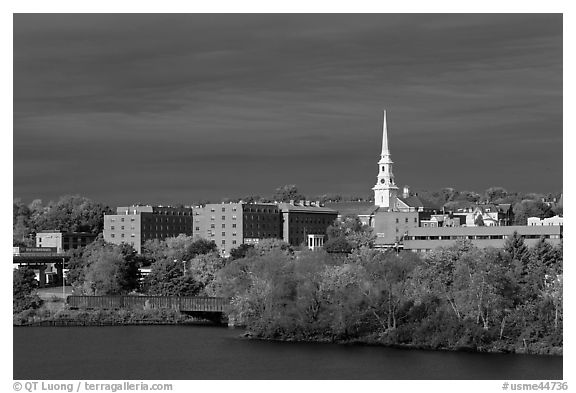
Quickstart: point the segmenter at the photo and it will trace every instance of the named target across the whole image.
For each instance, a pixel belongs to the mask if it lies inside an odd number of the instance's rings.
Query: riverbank
[[[115,310],[73,310],[64,308],[56,311],[46,309],[28,310],[13,315],[13,326],[57,327],[80,326],[113,326],[136,325],[176,325],[199,324],[220,324],[220,321],[211,320],[206,318],[184,314],[176,310],[168,309],[130,310],[125,309]]]
[[[499,342],[484,346],[470,345],[455,345],[451,346],[426,344],[427,343],[403,343],[391,342],[389,338],[381,335],[371,335],[363,337],[351,338],[342,338],[319,336],[311,336],[305,337],[292,335],[281,337],[268,337],[252,333],[248,331],[241,335],[241,337],[250,340],[274,341],[283,342],[322,343],[361,346],[375,346],[398,349],[406,349],[432,351],[486,353],[540,355],[553,356],[563,356],[563,347],[553,346],[548,346],[544,344],[520,346],[511,343]]]

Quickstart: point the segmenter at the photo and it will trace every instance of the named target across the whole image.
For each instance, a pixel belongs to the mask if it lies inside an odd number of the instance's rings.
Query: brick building
[[[207,204],[203,206],[194,208],[194,233],[201,237],[215,242],[222,255],[228,256],[231,249],[236,248],[243,243],[254,244],[262,239],[282,237],[281,218],[277,204],[249,204],[240,202],[235,203]]]
[[[308,235],[313,235],[324,236],[328,227],[335,221],[338,215],[338,211],[307,202],[300,204],[296,204],[292,203],[280,203],[279,205],[282,215],[282,239],[286,242],[293,246],[299,246],[308,242]]]
[[[183,234],[193,236],[193,212],[191,208],[183,207],[133,205],[126,207],[118,207],[115,215],[104,215],[104,240],[111,243],[118,244],[126,243],[131,244],[138,253],[141,253],[142,246],[147,240],[156,239],[164,240],[169,237],[173,237]]]

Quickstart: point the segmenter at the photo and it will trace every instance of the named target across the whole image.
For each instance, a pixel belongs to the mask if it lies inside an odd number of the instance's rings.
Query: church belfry
[[[392,172],[393,161],[391,160],[388,142],[386,111],[384,111],[382,149],[380,160],[377,163],[379,168],[376,185],[372,189],[374,192],[374,202],[376,206],[386,208],[390,211],[394,211],[398,210],[397,201],[398,187],[395,185],[393,171]]]

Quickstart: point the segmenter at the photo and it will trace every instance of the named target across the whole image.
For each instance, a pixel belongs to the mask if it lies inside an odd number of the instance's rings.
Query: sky
[[[191,204],[199,200],[272,194],[277,187],[293,183],[306,195],[333,193],[369,196],[376,181],[382,134],[382,111],[387,109],[389,142],[397,185],[429,190],[447,187],[481,192],[492,185],[519,192],[557,192],[562,190],[562,14],[66,14],[15,14],[13,44],[13,194],[27,202],[39,198],[47,202],[66,194],[80,194],[111,206],[139,203],[162,204]]]

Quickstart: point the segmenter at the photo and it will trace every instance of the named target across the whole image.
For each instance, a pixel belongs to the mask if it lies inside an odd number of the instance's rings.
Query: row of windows
[[[111,239],[112,238],[115,238],[116,237],[115,234],[110,234]],[[121,236],[119,237],[124,238],[125,236],[125,234],[123,233],[119,235]],[[130,237],[133,237],[131,238],[135,237],[135,234],[131,234]]]
[[[405,223],[408,223],[409,222],[409,218],[407,216],[405,219]],[[414,218],[414,223],[417,223],[418,221],[418,219],[416,218]],[[399,218],[396,218],[396,223],[399,223]]]
[[[155,230],[156,231],[165,231],[163,230],[170,231],[184,231],[186,230],[186,226],[182,225],[178,226],[179,225],[165,225],[167,226],[159,225],[142,225],[142,230],[144,231],[146,230],[151,231]],[[136,228],[133,224],[130,228],[130,230],[135,230]],[[115,226],[110,226],[110,230],[114,231],[115,230]],[[125,230],[125,226],[121,226],[119,230]]]
[[[176,211],[168,210],[165,210],[161,211],[154,211],[151,213],[161,215],[182,216],[191,216],[192,214],[192,210],[188,211]],[[144,212],[147,213],[149,212]]]
[[[277,221],[279,220],[279,216],[277,215],[271,216],[251,215],[247,215],[246,218],[247,219],[254,221],[254,220],[258,221],[262,220],[263,221]]]
[[[257,208],[249,207],[243,210],[246,212],[263,213],[276,214],[280,212],[276,209],[270,208]]]
[[[498,240],[507,239],[510,235],[453,235],[451,236],[406,236],[404,240],[469,240]],[[521,235],[522,238],[527,239],[538,239],[542,237],[548,239],[560,239],[562,235]]]
[[[290,223],[306,223],[327,224],[331,224],[333,220],[326,219],[306,218],[304,219],[296,217],[295,218],[291,217],[290,219]]]
[[[232,216],[232,220],[236,220],[238,216],[234,215]],[[221,220],[226,220],[226,216],[221,216]],[[214,221],[215,220],[215,216],[211,216],[211,221]],[[201,220],[197,219],[196,219],[197,222]]]
[[[115,222],[116,220],[113,216],[110,220],[111,222]],[[121,218],[120,219],[121,222],[125,222],[125,218],[123,217]],[[132,217],[131,216],[130,221],[135,221],[135,219],[136,218]]]
[[[222,212],[226,212],[226,208],[225,206],[221,208],[221,210]],[[236,206],[233,206],[231,210],[235,212],[236,210],[237,212],[237,210]],[[211,212],[215,212],[216,210],[213,206],[210,210]],[[198,212],[195,214],[200,214],[200,212]]]
[[[268,229],[275,230],[273,229],[278,229],[280,228],[276,225],[256,224],[250,224],[244,223],[244,229],[260,229],[260,228],[264,229]]]
[[[212,237],[214,237],[216,236],[216,232],[214,231],[208,231],[208,235]],[[226,232],[221,232],[221,236],[224,237],[226,236]],[[238,233],[234,232],[233,231],[232,236],[237,236],[237,234]]]

